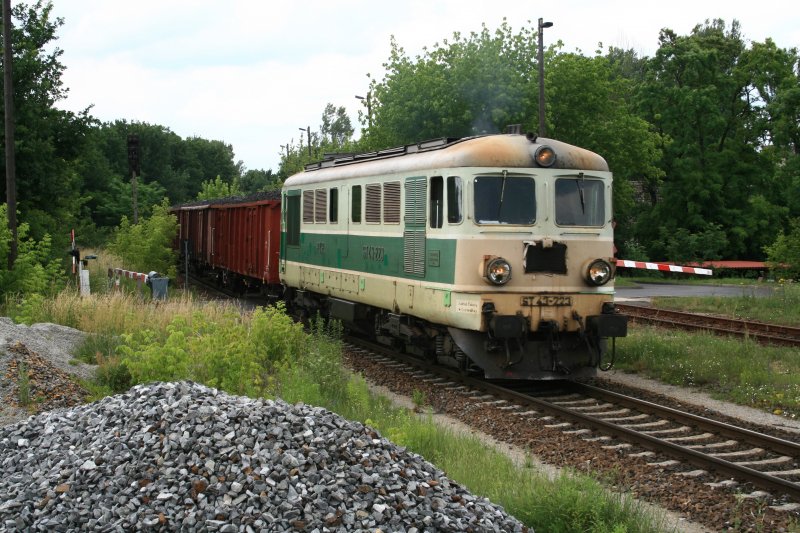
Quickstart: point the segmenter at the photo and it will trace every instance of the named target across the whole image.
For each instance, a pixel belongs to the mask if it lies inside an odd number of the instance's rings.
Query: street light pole
[[[543,18],[538,18],[538,56],[537,60],[538,64],[539,82],[539,130],[538,135],[542,138],[545,134],[545,107],[544,84],[544,68],[543,45],[543,29],[554,26],[552,22],[543,22]]]
[[[307,128],[299,128],[300,131],[303,131],[307,132],[308,140],[308,152],[310,158],[312,154],[311,151],[311,137],[310,126],[305,127]]]
[[[368,113],[368,127],[370,130],[372,125],[371,114],[371,102],[370,98],[371,94],[372,93],[368,92],[366,97],[355,95],[355,98],[366,102],[367,109]]]

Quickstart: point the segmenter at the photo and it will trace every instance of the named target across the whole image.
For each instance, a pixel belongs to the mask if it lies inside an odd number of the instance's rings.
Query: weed
[[[412,393],[412,401],[414,405],[415,412],[421,412],[428,401],[424,392],[418,389],[414,389]]]
[[[18,364],[18,377],[17,381],[18,387],[18,401],[21,406],[26,407],[31,404],[31,393],[30,380],[29,378],[27,364],[20,361]]]

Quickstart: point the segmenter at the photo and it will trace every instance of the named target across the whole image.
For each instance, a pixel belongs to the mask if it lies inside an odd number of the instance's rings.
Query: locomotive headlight
[[[555,163],[556,159],[556,154],[552,148],[548,146],[544,145],[537,148],[535,152],[534,157],[538,165],[542,167],[550,167]]]
[[[491,283],[497,285],[505,285],[511,278],[512,271],[511,266],[508,261],[500,257],[496,257],[487,262],[485,272],[486,279]]]
[[[587,270],[587,281],[591,284],[597,286],[601,286],[607,283],[611,279],[613,272],[611,265],[606,261],[602,259],[597,259],[590,264]]]

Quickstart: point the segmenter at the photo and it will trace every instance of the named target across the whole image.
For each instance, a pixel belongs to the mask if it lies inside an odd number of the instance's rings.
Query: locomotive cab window
[[[440,176],[430,178],[429,210],[430,228],[441,228],[443,224],[443,217],[444,209],[443,204],[444,200],[443,183],[443,178]]]
[[[462,211],[463,186],[461,178],[458,176],[449,176],[447,179],[447,222],[450,224],[456,224],[461,223],[463,218]]]
[[[556,224],[563,226],[592,226],[596,227],[603,226],[605,221],[605,208],[604,185],[603,181],[595,179],[587,179],[582,174],[573,178],[563,178],[556,180],[555,189],[555,202]]]
[[[530,225],[534,223],[536,216],[535,182],[533,178],[522,176],[509,176],[505,173],[499,176],[479,176],[474,179],[474,207],[475,219],[478,224],[499,224]]]

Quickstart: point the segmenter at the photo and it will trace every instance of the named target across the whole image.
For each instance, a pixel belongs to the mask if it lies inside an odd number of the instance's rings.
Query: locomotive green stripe
[[[359,235],[336,233],[317,233],[301,232],[299,246],[285,246],[285,256],[287,260],[325,268],[334,268],[436,283],[453,284],[455,277],[455,262],[457,241],[453,239],[433,239],[429,238],[425,240],[425,276],[406,273],[404,269],[404,238],[396,236]],[[286,235],[281,235],[285,242]]]

